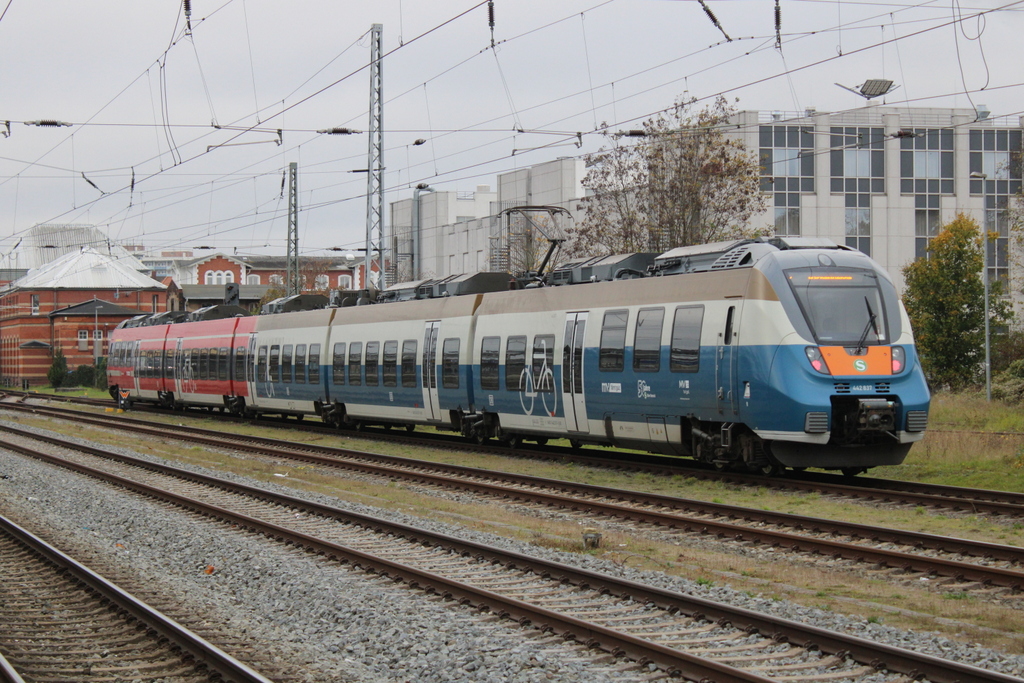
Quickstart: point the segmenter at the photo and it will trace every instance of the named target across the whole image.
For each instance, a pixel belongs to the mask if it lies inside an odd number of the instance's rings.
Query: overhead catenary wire
[[[592,104],[591,108],[587,108],[590,109],[592,112],[593,110],[593,106]],[[792,71],[787,69],[784,71],[788,72]],[[619,97],[615,97],[616,102],[617,101]],[[430,125],[431,130],[432,129],[434,125]],[[613,119],[617,119],[617,117],[613,117]],[[593,90],[591,90],[591,93],[593,93]],[[611,87],[613,87],[612,85]],[[463,132],[465,132],[464,130]],[[130,193],[129,194],[130,196]]]

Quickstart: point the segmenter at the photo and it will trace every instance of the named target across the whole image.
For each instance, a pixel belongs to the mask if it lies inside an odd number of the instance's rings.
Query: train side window
[[[308,365],[308,378],[310,384],[318,384],[320,380],[320,344],[312,344],[309,346]]]
[[[241,382],[246,380],[247,352],[247,348],[244,346],[240,346],[235,348],[234,363],[234,377],[235,381]]]
[[[448,389],[458,389],[460,382],[459,378],[460,358],[460,338],[449,338],[444,340],[442,351],[442,387]]]
[[[292,383],[293,345],[289,344],[283,346],[282,353],[282,382],[287,383]]]
[[[293,380],[297,383],[306,383],[306,352],[307,346],[303,344],[295,346],[294,371],[295,375]]]
[[[732,343],[734,322],[735,306],[731,306],[728,308],[726,324],[724,335],[724,344],[729,345]]]
[[[385,341],[383,349],[382,365],[383,385],[387,387],[397,387],[397,381],[398,344],[397,340]]]
[[[500,386],[500,350],[501,340],[499,336],[483,337],[481,344],[480,369],[480,376],[481,390],[498,390]]]
[[[199,357],[198,378],[201,380],[209,380],[209,349],[204,348],[200,350]]]
[[[380,342],[374,341],[366,343],[365,372],[365,384],[368,386],[379,386],[379,362]]]
[[[417,382],[416,361],[418,340],[404,340],[402,346],[401,369],[401,382],[403,387],[415,388],[418,386]]]
[[[604,316],[600,341],[599,360],[599,371],[622,371],[624,367],[624,353],[628,314],[627,310],[607,311]]]
[[[533,386],[535,391],[549,393],[554,393],[553,369],[554,349],[555,339],[554,335],[536,335],[534,338],[532,359]]]
[[[169,379],[175,379],[175,355],[173,349],[166,349],[164,352],[164,369],[165,377]]]
[[[664,317],[664,309],[660,308],[640,309],[637,319],[633,349],[633,369],[638,372],[658,372],[660,368],[661,340]]]
[[[362,358],[362,342],[353,342],[349,344],[348,367],[348,377],[349,385],[358,386],[362,384],[362,374],[361,370]]]
[[[207,380],[217,380],[217,373],[219,358],[219,352],[217,348],[212,348],[208,350],[208,359]]]
[[[700,305],[676,308],[674,317],[670,350],[670,372],[680,372],[695,373],[699,371],[700,351],[700,343],[704,306]]]
[[[345,385],[346,345],[344,342],[334,343],[332,365],[333,385]]]
[[[280,366],[280,345],[271,345],[269,356],[269,381],[276,383],[281,381]]]
[[[199,349],[191,349],[190,354],[190,366],[193,380],[198,380],[200,377],[200,359],[201,355]]]
[[[524,389],[520,382],[521,376],[526,366],[526,354],[527,340],[526,336],[511,336],[507,339],[505,362],[505,386],[508,391],[520,391]]]
[[[268,368],[268,350],[267,346],[260,346],[257,353],[257,381],[269,381]]]
[[[229,381],[229,365],[230,361],[229,350],[227,347],[221,347],[219,351],[218,368],[218,379],[221,381]]]

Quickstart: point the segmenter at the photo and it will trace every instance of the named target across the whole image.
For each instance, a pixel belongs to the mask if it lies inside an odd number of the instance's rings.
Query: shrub
[[[1024,359],[1018,359],[1010,363],[1006,370],[998,374],[992,384],[992,397],[1012,405],[1019,405],[1024,403]]]
[[[60,348],[56,347],[53,353],[53,360],[51,365],[47,372],[47,378],[53,388],[58,388],[63,386],[67,378],[67,361]]]

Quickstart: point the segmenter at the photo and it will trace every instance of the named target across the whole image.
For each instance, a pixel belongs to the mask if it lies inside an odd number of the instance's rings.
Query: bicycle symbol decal
[[[520,375],[519,384],[521,405],[526,415],[532,415],[536,406],[538,394],[546,416],[554,417],[557,409],[557,396],[554,391],[554,379],[553,372],[547,362],[546,344],[542,342],[541,350],[543,359],[538,375],[534,378],[532,367],[528,366],[523,369]],[[534,356],[542,356],[536,350]]]

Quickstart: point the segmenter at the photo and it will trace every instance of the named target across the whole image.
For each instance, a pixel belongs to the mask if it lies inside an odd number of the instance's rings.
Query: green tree
[[[606,134],[610,144],[588,160],[590,168],[584,182],[590,191],[585,218],[570,231],[566,252],[569,256],[647,251],[658,252],[677,247],[746,236],[745,223],[766,208],[766,197],[759,189],[761,170],[759,158],[738,139],[725,134],[735,109],[721,96],[711,105],[695,113],[692,100],[682,100],[644,123],[642,130],[625,138],[617,134]],[[624,139],[639,139],[640,143],[626,144]]]
[[[984,371],[984,324],[983,245],[979,226],[973,219],[961,213],[931,240],[927,258],[914,261],[903,269],[906,285],[903,299],[914,330],[916,343],[926,375],[933,386],[957,389],[976,382]],[[1009,304],[1000,298],[1000,284],[994,281],[990,288],[990,325],[1006,325],[1010,316]]]
[[[66,359],[59,346],[55,346],[53,353],[53,360],[51,365],[47,372],[47,378],[50,384],[54,388],[58,388],[62,386],[67,378],[68,368]]]

